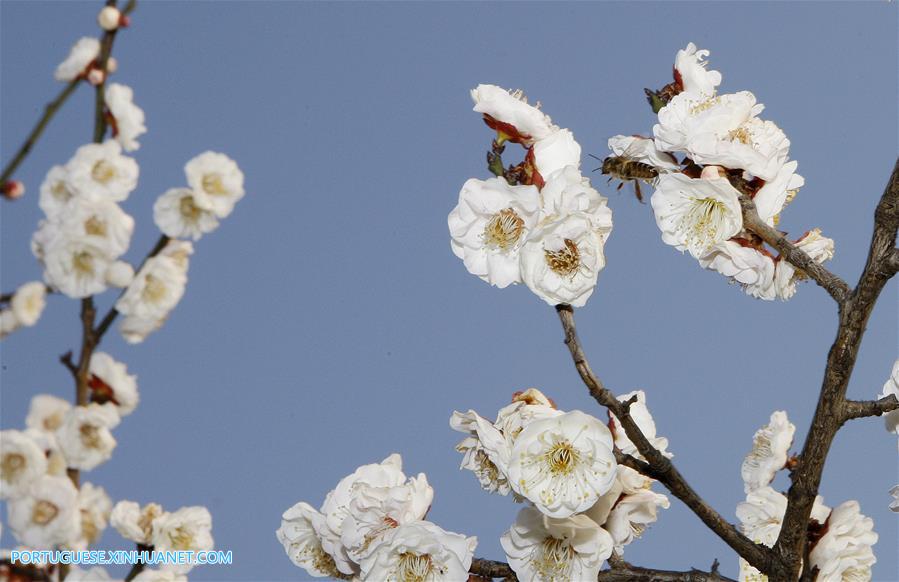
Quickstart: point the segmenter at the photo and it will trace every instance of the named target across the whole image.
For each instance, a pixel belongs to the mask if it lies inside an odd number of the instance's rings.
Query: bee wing
[[[632,160],[641,161],[644,157],[643,152],[645,145],[642,143],[644,138],[635,137],[625,150],[620,157]]]

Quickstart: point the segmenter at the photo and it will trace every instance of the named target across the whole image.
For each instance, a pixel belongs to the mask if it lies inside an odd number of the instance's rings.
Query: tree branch
[[[718,560],[714,561],[710,573],[694,569],[684,572],[653,569],[634,566],[620,559],[614,567],[600,572],[597,578],[598,582],[734,582],[730,579],[722,576],[718,572]],[[472,562],[469,572],[479,577],[487,579],[500,578],[509,581],[517,580],[515,573],[507,563],[483,559],[475,558]]]
[[[573,309],[568,305],[556,306],[565,334],[565,342],[568,347],[577,370],[593,398],[617,417],[629,438],[646,461],[624,457],[625,464],[662,483],[672,494],[683,502],[718,536],[748,562],[763,572],[770,571],[774,556],[770,549],[754,543],[726,520],[693,490],[667,457],[652,446],[629,414],[629,404],[616,399],[613,393],[603,386],[590,367],[579,341],[575,327]]]
[[[43,114],[34,127],[15,155],[6,166],[0,175],[0,185],[6,183],[24,160],[38,140],[51,119],[75,90],[78,86],[82,79],[80,77],[68,82],[56,98],[46,105],[45,109]]]
[[[899,402],[895,395],[889,395],[878,400],[862,401],[849,400],[845,402],[843,421],[874,416],[879,416],[895,410],[899,410]]]
[[[838,304],[842,305],[846,300],[851,292],[849,286],[838,276],[832,273],[802,250],[797,247],[780,232],[766,224],[758,215],[754,202],[744,194],[740,194],[740,200],[743,216],[743,227],[761,237],[768,244],[781,253],[782,257],[798,269],[806,274],[827,291]]]
[[[846,419],[847,402],[845,396],[866,326],[880,293],[887,282],[895,273],[891,266],[896,245],[897,228],[899,224],[899,160],[897,160],[891,176],[875,212],[874,230],[866,264],[855,289],[841,305],[837,336],[829,352],[822,386],[814,416],[796,468],[791,473],[792,484],[788,493],[788,503],[779,537],[774,547],[782,567],[771,580],[796,580],[805,550],[807,525],[814,500],[819,488],[827,454],[837,432]],[[855,405],[847,404],[850,410],[855,409]]]

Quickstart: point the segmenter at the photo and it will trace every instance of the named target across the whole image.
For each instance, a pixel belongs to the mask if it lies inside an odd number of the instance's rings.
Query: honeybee
[[[621,136],[610,139],[610,148],[614,151],[621,151],[621,155],[612,155],[601,160],[596,156],[590,155],[601,162],[601,166],[593,171],[601,170],[602,175],[609,175],[609,181],[616,179],[622,181],[616,190],[620,190],[627,182],[633,182],[636,197],[639,202],[644,203],[640,182],[652,184],[659,175],[659,167],[639,160],[643,159],[658,160],[658,164],[665,164],[671,167],[676,167],[676,160],[669,154],[656,151],[651,139],[634,136],[629,137]],[[613,146],[613,140],[620,139],[630,140],[630,144],[622,151],[618,148]],[[649,156],[650,150],[655,157]]]

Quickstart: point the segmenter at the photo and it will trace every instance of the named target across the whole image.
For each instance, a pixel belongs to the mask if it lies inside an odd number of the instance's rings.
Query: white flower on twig
[[[757,431],[754,436],[752,449],[742,462],[741,473],[746,494],[771,484],[778,470],[783,469],[787,461],[787,453],[793,441],[795,426],[789,422],[785,411],[775,411],[771,416],[768,424]]]

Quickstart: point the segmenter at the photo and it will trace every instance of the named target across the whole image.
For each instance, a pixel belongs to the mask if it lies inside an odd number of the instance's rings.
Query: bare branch
[[[880,416],[889,412],[899,409],[899,402],[895,395],[889,395],[878,400],[864,401],[856,401],[850,400],[845,402],[844,407],[844,422],[852,419],[876,416]]]
[[[637,567],[619,559],[612,568],[601,571],[596,579],[600,582],[734,582],[730,579],[722,576],[718,572],[718,560],[714,561],[710,573],[694,569],[687,571],[671,571]],[[503,562],[475,558],[469,571],[476,576],[486,579],[501,578],[508,581],[518,580],[510,565]]]
[[[0,185],[6,183],[11,177],[30,152],[38,140],[51,119],[66,101],[74,92],[82,80],[80,77],[69,82],[56,97],[49,103],[46,106],[43,114],[34,127],[15,155],[6,166],[0,175]]]
[[[851,292],[849,286],[838,276],[832,273],[802,250],[797,247],[780,232],[766,224],[759,216],[754,203],[748,196],[741,194],[740,199],[743,216],[743,227],[761,237],[768,244],[780,252],[783,258],[799,270],[805,273],[828,292],[838,304],[842,305],[846,300]]]
[[[882,289],[895,273],[891,266],[896,245],[897,228],[899,224],[899,160],[898,160],[875,212],[874,231],[866,265],[855,289],[841,305],[837,336],[829,352],[822,386],[814,416],[796,468],[791,474],[792,484],[788,493],[788,504],[780,534],[774,548],[785,570],[779,570],[777,579],[797,579],[805,549],[807,525],[814,500],[819,488],[826,457],[835,436],[845,420],[846,401],[845,396],[867,323]]]
[[[693,490],[667,457],[652,446],[629,414],[629,406],[615,398],[614,394],[605,387],[592,371],[581,346],[575,328],[573,309],[568,305],[557,305],[557,309],[565,334],[565,342],[568,347],[577,370],[593,398],[601,405],[607,408],[618,418],[628,437],[647,461],[640,461],[631,457],[624,456],[625,463],[650,477],[659,481],[676,497],[682,501],[717,535],[741,556],[762,572],[770,571],[773,560],[772,552],[766,547],[755,544],[724,518]]]

